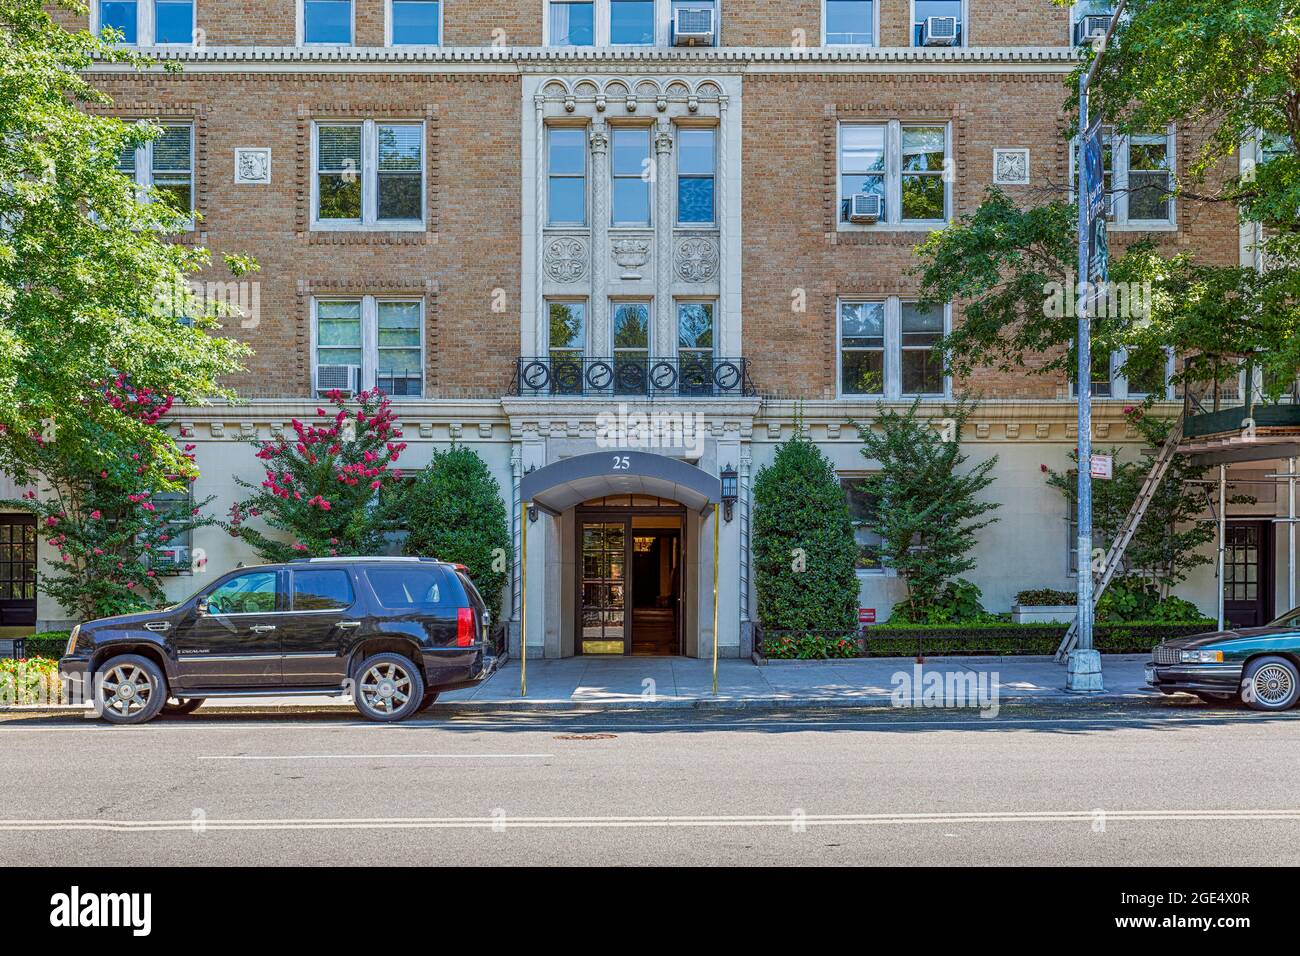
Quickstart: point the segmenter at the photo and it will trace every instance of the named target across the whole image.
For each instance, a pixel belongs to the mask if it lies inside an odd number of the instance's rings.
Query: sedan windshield
[[[1272,627],[1300,627],[1300,607],[1290,611],[1278,618],[1270,622],[1267,626]]]

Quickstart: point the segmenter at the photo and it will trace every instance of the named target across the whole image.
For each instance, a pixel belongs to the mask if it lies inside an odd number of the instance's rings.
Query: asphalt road
[[[8,864],[107,865],[117,858],[157,864],[819,864],[1300,864],[1300,712],[1278,716],[1196,704],[1152,704],[1005,707],[995,720],[964,712],[864,710],[787,714],[665,712],[579,715],[505,714],[380,726],[338,712],[292,715],[198,714],[120,729],[75,717],[0,718],[0,858]]]

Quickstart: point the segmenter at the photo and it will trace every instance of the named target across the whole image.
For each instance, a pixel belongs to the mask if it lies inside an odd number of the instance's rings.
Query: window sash
[[[615,226],[650,226],[652,219],[652,196],[651,183],[647,174],[651,167],[651,138],[649,127],[615,127],[612,131],[610,155],[611,193],[611,224]]]
[[[353,45],[354,13],[352,0],[301,0],[302,26],[302,39],[304,44],[341,45]]]
[[[609,8],[610,46],[652,46],[656,43],[657,4],[654,0],[608,0]],[[647,10],[649,14],[648,37],[645,31],[644,18]],[[624,29],[633,31],[620,38],[619,31]],[[633,35],[638,35],[640,39],[628,39]]]
[[[852,45],[859,46],[876,46],[875,31],[875,0],[824,0],[824,46]],[[857,27],[853,30],[835,29],[837,27]]]
[[[966,46],[965,23],[965,0],[913,0],[913,46],[922,46],[925,22],[928,17],[955,17],[957,22],[956,46]]]
[[[140,189],[142,201],[150,201],[145,191],[151,188],[172,195],[180,212],[189,214],[192,225],[195,207],[194,172],[194,126],[191,122],[161,121],[162,133],[149,142],[137,148],[125,147],[117,157],[114,164],[117,170],[134,181]],[[183,146],[174,134],[178,129],[185,132]]]
[[[591,47],[596,45],[596,13],[594,0],[550,0],[548,15],[550,46],[561,46]]]
[[[423,299],[383,296],[364,296],[349,298],[313,298],[313,338],[315,365],[356,365],[360,367],[358,387],[365,390],[379,385],[391,397],[419,397],[423,394],[426,365],[424,344],[425,312]],[[326,341],[325,329],[332,325],[350,332],[346,339]]]
[[[838,301],[838,358],[840,396],[897,399],[905,397],[947,397],[950,382],[937,346],[950,327],[951,311],[947,305],[933,311],[938,314],[921,313],[915,303],[893,296],[875,298],[845,298]],[[853,314],[854,309],[870,310],[861,314],[871,318],[870,324],[854,327]]]
[[[913,123],[891,120],[877,123],[840,122],[839,127],[838,161],[840,222],[842,228],[875,228],[904,225],[912,227],[950,221],[951,201],[947,172],[951,165],[952,144],[950,126],[945,122]],[[881,196],[883,214],[876,225],[849,223],[851,197],[860,192]],[[928,149],[923,137],[926,133],[942,137],[942,155],[938,147]]]
[[[389,32],[388,45],[420,45],[439,46],[442,42],[442,0],[388,0]]]
[[[713,128],[699,129],[686,128],[679,131],[677,158],[678,173],[677,219],[679,224],[700,225],[713,224],[716,220],[716,132]],[[691,146],[693,141],[702,145]]]
[[[425,124],[417,121],[386,122],[321,120],[313,123],[313,228],[422,228],[425,221],[426,192]],[[346,139],[338,135],[345,131],[350,134]]]
[[[548,178],[547,223],[553,226],[585,226],[587,219],[587,141],[585,129],[572,127],[550,127],[547,136],[547,162]],[[573,149],[574,145],[581,160],[580,168],[563,166],[557,171],[557,148]],[[572,205],[575,198],[579,200],[580,214],[577,219],[563,218],[556,213],[562,201]],[[565,140],[571,141],[567,147],[560,144]]]
[[[882,536],[864,526],[879,506],[878,499],[862,490],[860,486],[870,473],[851,473],[839,472],[839,482],[845,496],[854,530],[854,538],[860,552],[855,560],[855,569],[859,571],[879,572],[884,570],[884,564],[880,553],[883,542]]]

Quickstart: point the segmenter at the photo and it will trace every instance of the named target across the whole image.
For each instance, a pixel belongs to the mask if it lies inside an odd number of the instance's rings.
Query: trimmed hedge
[[[25,658],[48,658],[56,660],[64,655],[70,632],[66,631],[48,631],[30,635],[22,638]]]
[[[988,655],[1053,655],[1068,630],[1068,624],[1058,623],[1015,624],[992,623],[953,626],[943,625],[874,626],[863,629],[856,642],[856,657],[957,656]],[[1104,654],[1144,654],[1164,640],[1193,635],[1214,629],[1215,623],[1207,620],[1188,624],[1169,624],[1161,622],[1134,622],[1119,624],[1095,624],[1093,645]],[[764,634],[760,643],[760,654],[769,659],[812,658],[849,655],[826,652],[822,635],[817,632],[802,634],[787,631]]]

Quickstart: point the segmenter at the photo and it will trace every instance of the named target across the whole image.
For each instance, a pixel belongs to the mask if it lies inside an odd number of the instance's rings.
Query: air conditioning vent
[[[714,45],[714,10],[710,8],[679,8],[674,11],[673,24],[673,41],[675,46]]]
[[[875,223],[883,216],[882,198],[876,194],[859,194],[851,196],[848,220],[855,223]]]
[[[354,365],[319,365],[316,370],[316,391],[321,394],[336,390],[352,396],[359,391],[358,384],[360,368]]]
[[[958,29],[958,17],[927,17],[924,23],[923,32],[923,45],[930,46],[952,46],[957,43]]]
[[[1076,25],[1076,44],[1081,45],[1089,44],[1094,40],[1104,37],[1109,26],[1111,14],[1101,14],[1099,15],[1087,15],[1080,18]]]

